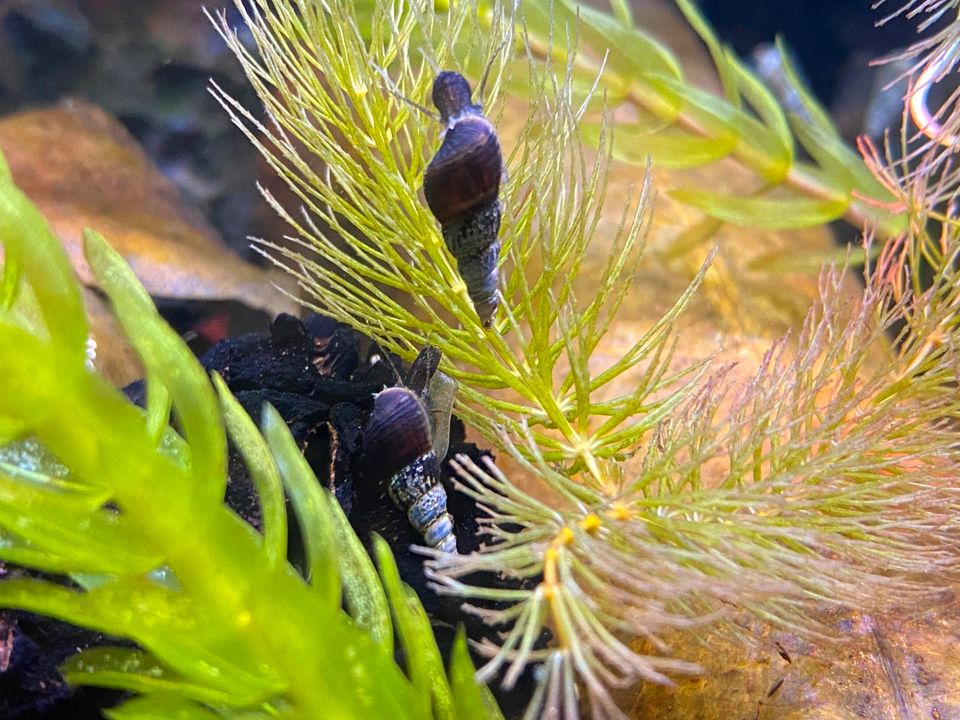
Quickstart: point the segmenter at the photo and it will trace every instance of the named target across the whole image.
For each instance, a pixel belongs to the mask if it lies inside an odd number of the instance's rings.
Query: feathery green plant
[[[574,44],[540,40],[578,35],[560,22],[574,5],[557,0],[552,21],[539,1],[521,7],[531,63],[527,123],[508,159],[501,271],[502,308],[491,330],[481,327],[433,220],[416,195],[441,128],[405,103],[427,96],[434,69],[493,66],[485,105],[495,119],[508,65],[497,49],[514,41],[515,20],[501,8],[458,2],[439,12],[424,2],[365,4],[362,28],[351,2],[238,2],[256,47],[246,48],[220,17],[221,30],[260,95],[270,119],[265,124],[215,87],[214,93],[301,201],[303,214],[285,209],[265,190],[265,196],[296,231],[289,245],[262,241],[265,253],[299,279],[308,306],[348,323],[406,359],[428,342],[444,351],[443,370],[461,381],[457,413],[553,491],[550,503],[522,491],[496,468],[460,461],[464,485],[490,512],[490,544],[472,556],[437,555],[430,561],[439,586],[462,596],[506,601],[507,608],[487,614],[513,625],[481,676],[508,665],[507,683],[530,661],[543,661],[546,669],[529,713],[577,714],[579,679],[596,717],[619,716],[608,689],[639,680],[669,682],[668,673],[694,668],[670,653],[662,634],[716,621],[732,606],[802,632],[824,632],[814,611],[820,602],[873,608],[894,602],[917,602],[958,579],[958,450],[951,424],[960,413],[956,392],[958,280],[954,263],[960,236],[952,219],[934,243],[855,155],[840,143],[824,112],[803,93],[808,119],[787,121],[781,108],[748,70],[715,40],[689,2],[679,4],[709,46],[725,83],[726,98],[715,98],[684,83],[670,55],[630,25],[625,2],[614,3],[617,21],[580,6],[580,36],[631,46],[631,55],[614,47],[598,80],[609,91],[616,76],[624,92],[689,135],[679,145],[691,165],[730,153],[755,170],[767,186],[788,186],[814,199],[734,199],[688,193],[683,198],[724,219],[767,226],[812,224],[845,215],[858,222],[880,220],[885,234],[900,232],[901,255],[886,253],[858,301],[844,301],[837,269],[824,273],[820,298],[795,342],[777,342],[745,386],[702,363],[670,372],[671,328],[703,274],[621,358],[599,369],[589,363],[626,295],[642,246],[648,185],[623,213],[605,273],[590,297],[575,297],[572,283],[585,259],[603,207],[608,149],[606,122],[591,130],[601,151],[590,161],[578,142],[591,101],[581,95],[577,71],[591,62]],[[533,589],[499,590],[468,584],[463,576],[481,568],[533,580]],[[937,281],[930,290],[898,291],[920,255],[936,258]],[[635,391],[612,398],[608,387],[633,372]],[[797,162],[790,127],[816,163]],[[889,344],[886,332],[904,320],[899,346]],[[544,627],[554,636],[547,650],[535,646]]]
[[[116,720],[243,718],[501,718],[486,689],[476,685],[464,638],[458,637],[447,675],[423,609],[410,588],[403,587],[386,543],[375,543],[379,575],[335,501],[321,488],[276,411],[263,411],[263,437],[218,377],[214,386],[182,340],[158,315],[146,293],[117,253],[92,231],[85,236],[85,255],[117,318],[146,367],[149,396],[146,411],[133,406],[117,389],[85,367],[87,328],[79,286],[66,255],[38,213],[16,187],[0,155],[0,236],[5,252],[0,330],[0,423],[8,443],[0,452],[0,560],[60,577],[21,576],[0,581],[0,606],[42,613],[136,643],[137,647],[95,647],[71,658],[62,669],[69,682],[131,690],[137,696],[106,714]],[[261,536],[223,504],[228,433],[248,464],[263,507],[264,530]],[[303,578],[287,562],[284,490],[303,532],[307,572]],[[406,673],[394,661],[394,633],[407,659]],[[167,427],[171,406],[183,436]]]

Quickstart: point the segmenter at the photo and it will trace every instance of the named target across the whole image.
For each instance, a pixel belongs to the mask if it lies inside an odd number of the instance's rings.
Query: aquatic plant
[[[263,436],[218,377],[213,384],[178,334],[159,317],[148,295],[116,252],[95,232],[85,235],[85,256],[118,321],[146,367],[148,402],[144,411],[86,366],[87,326],[79,287],[67,256],[34,207],[16,187],[0,155],[0,230],[5,256],[0,312],[0,423],[6,443],[0,452],[0,560],[45,573],[0,580],[0,606],[42,613],[137,644],[91,648],[69,660],[62,669],[68,682],[130,690],[137,696],[106,714],[117,720],[229,718],[501,718],[485,687],[477,686],[463,636],[456,640],[448,675],[422,607],[411,589],[403,587],[386,543],[376,542],[378,572],[335,501],[320,487],[278,413],[268,406],[262,415]],[[228,435],[241,452],[258,490],[265,528],[260,535],[224,505]],[[287,563],[286,493],[305,539],[306,577]],[[394,661],[395,636],[407,659],[404,670]],[[171,409],[181,433],[167,427]]]
[[[433,554],[434,581],[461,596],[503,601],[489,617],[513,623],[480,677],[506,667],[508,683],[529,662],[545,664],[530,711],[576,716],[583,687],[595,717],[618,716],[610,688],[696,669],[663,641],[668,632],[737,631],[727,620],[733,609],[802,633],[825,633],[816,608],[844,604],[866,609],[920,601],[957,581],[957,303],[956,173],[941,147],[949,129],[902,156],[865,147],[871,176],[835,137],[824,114],[797,85],[808,113],[784,129],[785,112],[744,66],[717,43],[688,3],[682,6],[713,52],[728,92],[712,99],[676,76],[677,61],[630,23],[626,2],[612,2],[613,16],[581,8],[579,31],[570,24],[572,3],[525,3],[523,76],[508,55],[517,25],[498,5],[480,14],[467,2],[436,11],[423,3],[253,2],[240,5],[257,48],[251,51],[222,26],[269,111],[268,124],[216,92],[307,208],[302,214],[273,203],[298,233],[296,251],[269,241],[262,246],[299,278],[313,307],[344,320],[409,360],[427,341],[443,349],[446,371],[461,381],[457,412],[546,489],[541,496],[523,490],[496,468],[459,459],[464,487],[491,511],[485,551],[469,556]],[[450,671],[444,674],[426,619],[380,546],[378,576],[335,504],[320,491],[275,414],[266,412],[262,438],[219,383],[220,402],[201,369],[106,243],[88,234],[87,258],[147,369],[148,409],[140,411],[84,366],[86,331],[78,287],[55,239],[0,165],[0,236],[6,249],[0,305],[0,429],[10,451],[0,468],[0,560],[67,577],[70,583],[23,578],[0,582],[0,605],[41,612],[134,641],[138,646],[84,652],[65,667],[70,681],[131,689],[141,696],[110,712],[113,717],[497,717],[459,642]],[[859,299],[843,299],[840,270],[825,270],[819,300],[796,337],[775,343],[750,381],[703,361],[675,369],[671,331],[706,270],[622,356],[600,369],[592,361],[626,296],[642,250],[649,186],[646,182],[623,213],[604,278],[587,298],[572,286],[600,224],[609,154],[621,154],[605,120],[592,124],[593,86],[626,89],[664,122],[650,135],[654,159],[695,164],[710,161],[715,143],[786,194],[775,205],[742,198],[687,197],[724,220],[768,225],[774,208],[795,225],[836,217],[879,221],[887,241]],[[483,328],[433,219],[415,194],[441,128],[408,104],[425,96],[437,64],[479,73],[492,57],[485,108],[496,120],[507,88],[526,88],[529,119],[508,159],[502,255],[502,303],[491,329]],[[223,507],[226,434],[242,449],[261,496],[266,527],[260,536]],[[283,490],[289,495],[306,539],[307,579],[286,566]],[[508,590],[469,585],[467,573],[488,568],[533,580],[532,590]],[[795,161],[793,133],[806,146],[805,132],[831,150],[812,165]],[[594,52],[599,33],[613,46],[605,66]],[[407,651],[405,673],[393,660],[394,633]],[[584,134],[600,148],[595,158],[581,145]],[[634,385],[624,396],[612,388],[625,377]],[[553,634],[549,648],[535,644],[544,628]],[[166,427],[171,406],[183,434]]]
[[[877,176],[839,139],[829,119],[787,67],[786,78],[803,112],[788,113],[742,62],[720,45],[690,2],[678,3],[710,49],[725,88],[723,99],[696,89],[681,76],[676,59],[632,24],[626,2],[611,3],[614,16],[563,1],[524,3],[514,18],[499,4],[452,3],[438,11],[424,2],[361,4],[362,18],[350,2],[266,2],[238,3],[256,47],[246,47],[220,17],[222,31],[262,99],[269,121],[263,122],[214,86],[214,93],[301,202],[302,213],[263,193],[296,232],[285,245],[270,239],[259,242],[266,255],[297,277],[307,306],[342,320],[408,360],[427,342],[444,351],[444,370],[461,382],[457,413],[548,488],[549,501],[520,488],[495,467],[459,461],[465,488],[490,510],[489,546],[472,556],[435,554],[430,563],[438,586],[463,597],[504,600],[508,608],[488,615],[513,624],[480,676],[508,666],[508,684],[526,664],[539,660],[547,668],[529,713],[578,713],[578,680],[597,718],[619,715],[608,689],[640,680],[662,682],[694,665],[671,655],[662,634],[720,621],[731,606],[800,632],[825,632],[814,609],[820,603],[868,608],[921,601],[957,579],[957,449],[950,423],[956,416],[956,222],[940,211],[942,236],[930,237],[920,207],[898,203],[902,178]],[[725,221],[769,227],[797,227],[845,217],[889,242],[860,299],[843,300],[840,269],[824,270],[818,301],[795,339],[775,342],[750,381],[737,385],[730,370],[710,368],[708,359],[677,369],[671,364],[671,329],[703,278],[706,264],[661,319],[605,368],[591,362],[627,293],[641,257],[649,183],[625,207],[605,271],[588,297],[573,289],[599,225],[611,148],[607,120],[587,124],[597,86],[630,98],[661,125],[645,132],[644,156],[693,166],[731,155],[758,174],[762,197],[726,197],[683,188],[670,193]],[[527,89],[528,120],[509,156],[503,203],[501,307],[490,329],[483,327],[418,189],[441,127],[413,105],[425,97],[437,68],[480,69],[490,63],[484,108],[496,119],[507,79]],[[475,570],[499,571],[536,581],[532,590],[496,590],[463,582]],[[932,287],[908,282],[923,257],[936,268]],[[526,49],[527,73],[518,83],[509,60],[517,44]],[[554,635],[549,649],[535,647],[544,627]],[[582,148],[583,132],[599,147],[593,156]],[[795,137],[814,160],[796,160]],[[954,172],[941,193],[952,197]],[[633,390],[618,395],[626,377]],[[582,69],[596,73],[585,85]]]

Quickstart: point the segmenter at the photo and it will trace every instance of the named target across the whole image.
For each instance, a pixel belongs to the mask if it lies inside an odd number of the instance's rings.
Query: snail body
[[[405,387],[393,387],[376,394],[373,409],[363,435],[364,451],[368,458],[377,462],[383,474],[389,477],[387,487],[389,496],[398,508],[405,513],[410,523],[423,537],[427,545],[445,552],[457,552],[452,518],[447,511],[447,495],[439,479],[438,459],[433,450],[429,417],[417,394]]]
[[[434,82],[432,97],[446,130],[442,144],[426,169],[424,177],[424,192],[428,206],[440,224],[445,243],[456,259],[458,271],[466,284],[469,296],[484,326],[489,327],[499,304],[498,276],[497,269],[500,245],[499,234],[502,208],[499,198],[500,183],[504,173],[502,154],[494,128],[484,115],[480,105],[471,103],[471,87],[460,73],[446,71],[438,74]]]

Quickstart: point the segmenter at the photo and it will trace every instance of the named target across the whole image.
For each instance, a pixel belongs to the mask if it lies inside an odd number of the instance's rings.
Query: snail
[[[374,407],[363,434],[364,453],[368,460],[377,462],[381,473],[388,476],[388,493],[397,507],[406,514],[410,523],[423,537],[427,545],[445,552],[457,552],[452,516],[447,511],[447,495],[440,481],[437,456],[433,450],[430,422],[426,409],[417,394],[408,388],[398,386],[385,389],[375,396]]]
[[[499,303],[498,277],[499,233],[501,219],[500,186],[504,168],[500,146],[493,126],[484,115],[480,105],[471,103],[471,89],[465,78],[457,72],[445,71],[438,74],[433,84],[432,99],[446,128],[442,143],[424,173],[424,192],[429,208],[440,224],[445,243],[456,259],[458,271],[467,286],[468,294],[483,325],[489,328]]]

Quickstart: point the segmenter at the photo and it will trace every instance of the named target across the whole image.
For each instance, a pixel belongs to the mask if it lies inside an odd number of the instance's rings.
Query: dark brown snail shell
[[[446,552],[457,552],[452,518],[448,512],[446,491],[440,482],[437,459],[432,447],[432,439],[427,411],[416,394],[407,388],[393,386],[376,395],[373,409],[363,435],[364,452],[369,461],[378,463],[384,475],[389,475],[388,493],[393,501],[407,516],[410,523],[421,534],[428,545]]]
[[[469,116],[458,120],[454,126],[448,130],[441,146],[427,168],[424,178],[424,192],[431,211],[442,226],[461,219],[474,209],[488,205],[498,198],[503,170],[503,162],[499,143],[493,128],[487,119],[479,116]]]
[[[392,476],[418,458],[432,450],[432,442],[428,415],[417,395],[404,387],[391,387],[376,395],[373,411],[369,417],[363,437],[364,454],[378,462],[383,476]]]
[[[458,270],[466,285],[471,299],[483,324],[489,327],[499,303],[498,279],[499,233],[501,214],[499,194],[504,168],[500,146],[493,126],[483,115],[480,106],[470,103],[470,86],[458,72],[440,72],[434,83],[433,100],[447,129],[441,146],[427,167],[424,177],[424,192],[429,208],[439,222],[446,245],[457,260]]]

